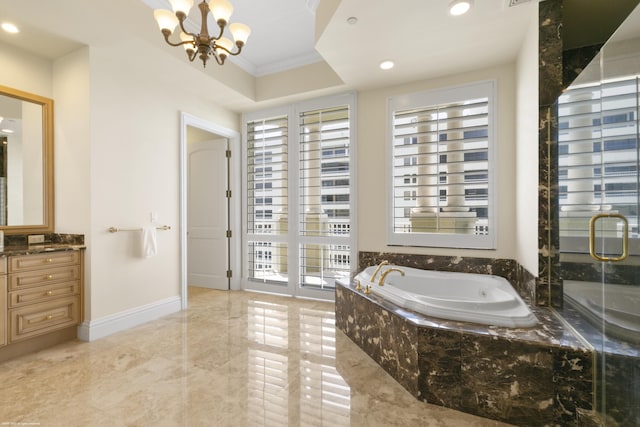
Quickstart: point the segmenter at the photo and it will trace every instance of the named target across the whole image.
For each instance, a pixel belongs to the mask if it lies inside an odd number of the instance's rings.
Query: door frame
[[[241,262],[241,247],[240,243],[241,231],[241,189],[240,158],[241,136],[238,132],[181,111],[180,116],[180,255],[180,274],[181,306],[183,311],[188,308],[187,281],[187,154],[187,126],[195,127],[219,136],[228,139],[231,155],[229,166],[230,187],[232,194],[230,206],[230,226],[232,234],[230,241],[230,265],[233,273],[230,282],[230,290],[240,290]]]

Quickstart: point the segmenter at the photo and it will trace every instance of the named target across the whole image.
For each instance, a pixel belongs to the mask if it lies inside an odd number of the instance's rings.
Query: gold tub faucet
[[[383,272],[378,283],[381,286],[385,285],[384,284],[384,282],[388,274],[395,271],[401,273],[402,276],[405,276],[405,272],[402,270],[398,268],[390,268]]]
[[[380,263],[374,271],[374,272],[371,277],[370,281],[373,283],[375,283],[375,279],[377,275],[383,266],[389,264],[389,261],[385,260],[384,260],[380,262]]]

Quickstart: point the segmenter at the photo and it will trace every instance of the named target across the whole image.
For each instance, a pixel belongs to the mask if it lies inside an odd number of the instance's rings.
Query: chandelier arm
[[[192,62],[193,62],[197,56],[197,51],[193,49],[191,49],[187,51],[186,52],[191,63]]]
[[[219,65],[223,65],[224,63],[224,57],[223,59],[219,58],[219,56],[215,54],[210,55],[213,56],[218,64]]]
[[[164,36],[166,42],[170,45],[175,47],[180,46],[187,44],[193,44],[193,42],[191,41],[182,41],[178,43],[175,43],[170,40],[169,37],[172,34],[167,30],[163,30],[162,33]],[[191,35],[193,34],[189,33],[187,34]]]
[[[197,35],[191,32],[187,31],[183,24],[186,19],[184,18],[180,19],[179,17],[179,25],[182,32],[194,38],[195,39]]]
[[[231,52],[228,53],[232,56],[236,56],[240,54],[243,46],[241,45],[236,44],[236,46],[238,49],[235,53]]]
[[[215,47],[224,51],[229,55],[232,56],[236,56],[240,54],[242,50],[242,45],[236,44],[236,47],[239,49],[235,52],[233,52],[229,50],[223,46],[219,45],[216,44]]]
[[[210,40],[213,41],[217,41],[221,39],[223,35],[225,27],[226,27],[226,23],[223,22],[225,21],[219,21],[218,24],[218,26],[220,30],[217,37],[210,37]]]

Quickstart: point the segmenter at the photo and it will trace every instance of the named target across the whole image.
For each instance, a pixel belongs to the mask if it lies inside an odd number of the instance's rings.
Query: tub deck
[[[551,310],[541,307],[530,307],[541,323],[537,328],[507,328],[434,318],[403,309],[373,294],[366,295],[350,283],[336,283],[336,326],[348,336],[413,395],[420,400],[469,413],[518,425],[526,425],[535,419],[541,425],[548,424],[573,425],[578,410],[593,410],[593,349],[560,320]]]

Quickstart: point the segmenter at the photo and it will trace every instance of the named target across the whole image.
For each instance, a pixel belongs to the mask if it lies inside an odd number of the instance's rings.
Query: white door
[[[228,185],[227,161],[226,152],[228,145],[227,139],[218,139],[188,144],[187,153],[188,180],[187,187],[187,285],[225,290],[229,289],[229,281],[227,274],[229,258],[227,231],[228,227],[228,202],[226,196]]]

